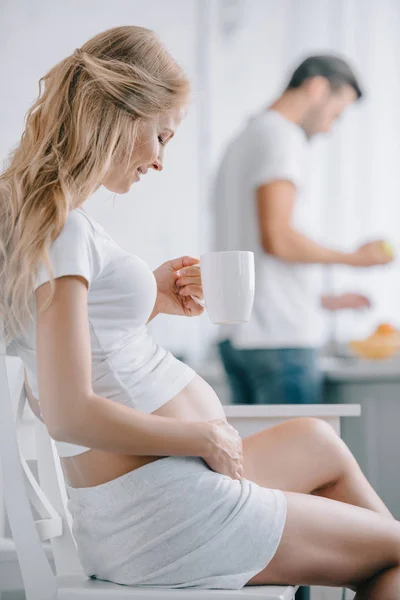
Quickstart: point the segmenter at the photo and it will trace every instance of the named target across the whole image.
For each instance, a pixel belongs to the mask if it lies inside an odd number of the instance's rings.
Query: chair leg
[[[296,600],[310,600],[310,587],[306,586],[301,586],[298,590],[295,596],[296,596]]]
[[[295,596],[296,596],[296,600],[310,600],[311,594],[311,588],[309,587],[303,586],[301,587],[300,587]],[[347,598],[347,592],[346,588],[342,588],[341,596],[341,600],[346,600]]]

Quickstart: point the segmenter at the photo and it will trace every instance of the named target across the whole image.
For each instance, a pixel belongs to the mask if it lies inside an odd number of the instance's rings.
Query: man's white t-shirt
[[[226,150],[216,178],[214,193],[216,217],[215,250],[248,250],[254,252],[256,275],[255,300],[250,323],[221,327],[220,339],[229,338],[236,348],[284,348],[320,346],[323,340],[323,332],[319,302],[318,283],[319,269],[315,265],[287,262],[266,253],[260,244],[260,232],[257,214],[256,189],[275,180],[288,180],[296,186],[296,200],[292,225],[307,235],[307,207],[304,189],[308,168],[309,142],[303,130],[276,111],[268,110],[254,116],[231,142]]]

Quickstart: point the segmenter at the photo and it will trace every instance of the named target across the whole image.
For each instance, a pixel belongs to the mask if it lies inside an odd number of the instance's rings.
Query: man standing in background
[[[242,325],[224,326],[221,330],[220,353],[229,379],[234,403],[248,404],[316,403],[321,401],[322,378],[318,365],[318,352],[323,342],[320,306],[329,310],[360,309],[369,306],[369,299],[356,294],[319,297],[315,265],[340,264],[361,267],[387,264],[391,260],[381,241],[370,242],[349,253],[328,248],[314,241],[302,232],[307,224],[307,202],[303,195],[311,137],[319,133],[327,133],[346,108],[363,95],[355,76],[346,62],[339,57],[329,56],[310,56],[295,70],[285,91],[270,107],[253,117],[230,143],[225,153],[217,175],[215,189],[217,250],[249,250],[255,253],[256,279],[255,302],[250,322]]]

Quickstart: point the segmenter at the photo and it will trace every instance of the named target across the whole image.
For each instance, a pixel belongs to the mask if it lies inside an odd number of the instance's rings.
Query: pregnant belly
[[[195,421],[205,421],[224,417],[224,410],[218,397],[209,384],[197,375],[180,393],[158,409],[153,414],[182,420]]]
[[[65,477],[69,485],[73,487],[89,487],[99,485],[116,478],[143,465],[161,458],[157,456],[137,456],[116,454],[94,449],[80,455],[62,459],[62,464]],[[196,375],[194,379],[178,394],[154,412],[156,415],[188,421],[206,421],[225,417],[224,410],[218,397],[212,388],[200,377]]]

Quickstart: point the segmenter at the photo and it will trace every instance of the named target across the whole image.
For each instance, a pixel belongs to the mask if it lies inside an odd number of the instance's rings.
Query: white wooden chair
[[[292,586],[268,586],[246,587],[241,590],[185,590],[150,588],[142,589],[89,579],[83,574],[70,526],[71,519],[66,506],[67,496],[60,463],[54,445],[44,425],[36,419],[36,447],[39,481],[35,479],[18,445],[18,423],[22,416],[25,402],[25,393],[22,368],[18,384],[19,398],[13,411],[12,394],[9,387],[5,359],[6,349],[0,340],[0,460],[2,471],[4,499],[27,600],[124,600],[177,600],[250,600],[256,598],[267,600],[293,600],[297,588]],[[50,540],[54,559],[54,572],[50,565],[43,547],[43,540]],[[34,518],[32,505],[40,518]],[[0,595],[2,589],[0,579]]]

